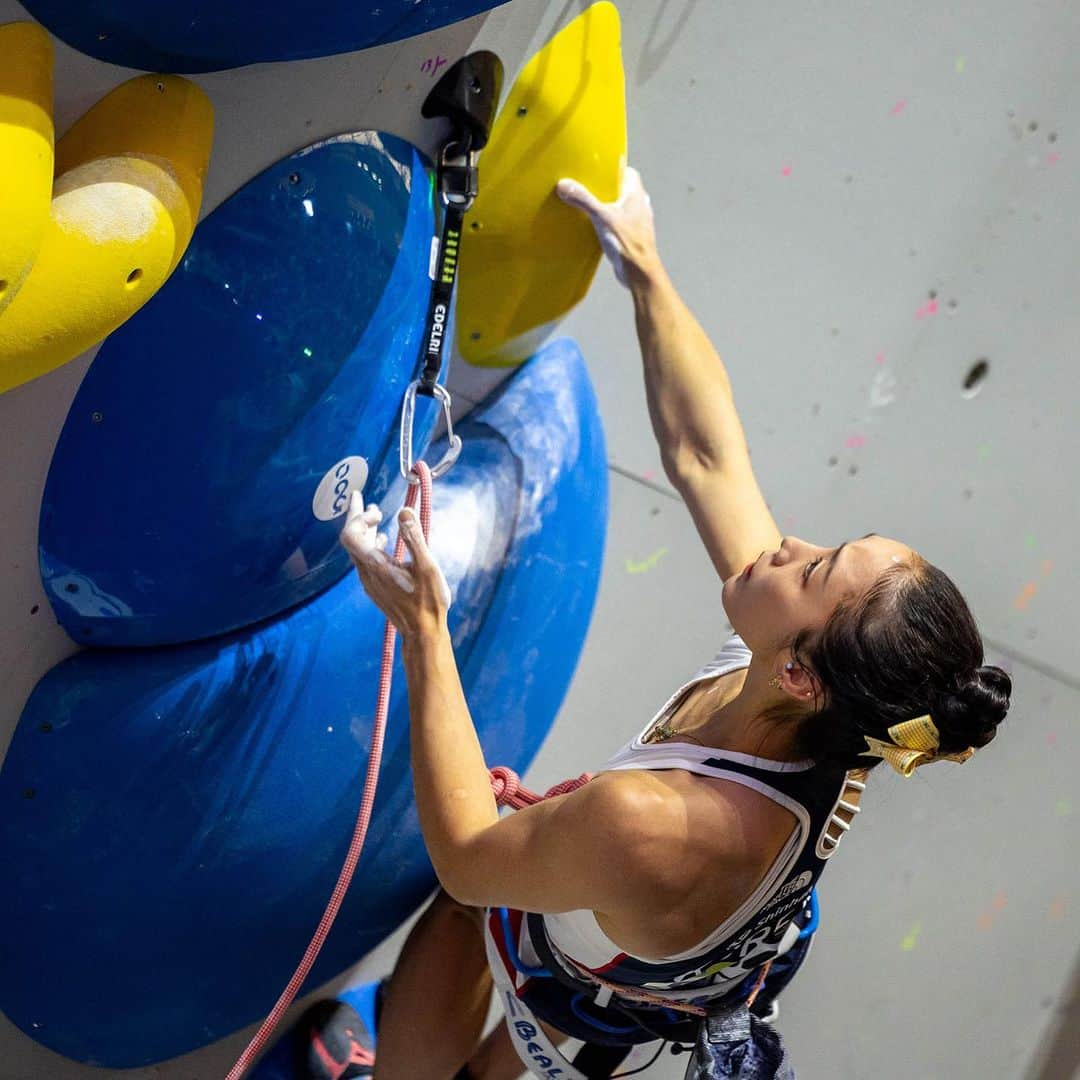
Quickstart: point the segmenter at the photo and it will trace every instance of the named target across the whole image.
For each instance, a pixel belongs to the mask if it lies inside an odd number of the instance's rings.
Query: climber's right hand
[[[611,203],[602,203],[584,185],[573,179],[562,179],[556,186],[556,193],[562,201],[586,213],[594,226],[603,251],[612,263],[617,279],[625,286],[630,287],[659,266],[651,199],[643,187],[639,173],[630,166],[624,172],[622,188],[618,201]]]

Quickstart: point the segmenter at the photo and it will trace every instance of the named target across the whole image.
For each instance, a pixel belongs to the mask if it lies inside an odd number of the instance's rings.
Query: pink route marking
[[[1032,583],[1028,583],[1021,592],[1014,602],[1014,606],[1020,610],[1025,610],[1028,604],[1038,591],[1038,588]]]
[[[938,309],[938,304],[936,299],[930,301],[916,312],[916,319],[922,319],[930,315],[937,313]]]
[[[903,112],[907,105],[907,100],[905,99],[899,101],[893,106],[891,111],[892,115],[897,115],[902,112]]]
[[[1053,166],[1060,162],[1060,153],[1056,152],[1052,152],[1047,155],[1047,165]]]
[[[792,173],[792,166],[787,165],[782,168],[782,175],[786,177],[790,176]]]
[[[886,356],[883,352],[877,354],[875,358],[876,362],[878,366],[883,366],[886,362]]]
[[[856,434],[848,438],[845,444],[846,448],[853,449],[860,448],[865,445],[867,441],[866,437],[860,434]]]

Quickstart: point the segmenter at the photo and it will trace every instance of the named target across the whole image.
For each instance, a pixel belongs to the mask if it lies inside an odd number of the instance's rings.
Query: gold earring
[[[769,685],[778,690],[782,689],[782,684],[781,680],[779,676],[774,676],[770,681]]]

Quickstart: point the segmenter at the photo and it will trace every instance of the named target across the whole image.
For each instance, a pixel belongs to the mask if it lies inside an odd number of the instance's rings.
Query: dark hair
[[[874,767],[882,759],[859,756],[867,748],[866,735],[888,741],[888,727],[929,712],[939,732],[943,754],[988,745],[1008,711],[1012,686],[1010,676],[998,666],[983,666],[983,643],[973,616],[958,589],[946,574],[919,556],[887,569],[864,595],[837,605],[821,630],[803,629],[788,644],[796,661],[819,679],[825,700],[820,703],[815,689],[814,714],[798,713],[802,755],[847,769]],[[786,705],[770,712],[766,719],[787,720],[795,718]]]

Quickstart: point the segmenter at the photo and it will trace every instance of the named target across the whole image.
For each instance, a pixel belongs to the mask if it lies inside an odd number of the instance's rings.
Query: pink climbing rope
[[[593,778],[593,773],[584,773],[576,778],[566,780],[552,787],[545,794],[540,795],[522,786],[518,775],[510,768],[503,766],[497,766],[489,769],[493,793],[499,806],[507,805],[516,810],[539,803],[547,799],[572,792],[583,786]]]
[[[387,619],[384,639],[376,713],[373,728],[371,748],[358,814],[351,843],[334,889],[317,929],[298,967],[273,1008],[227,1076],[227,1080],[239,1080],[253,1064],[291,1004],[319,954],[341,906],[359,860],[369,825],[376,792],[389,704],[396,636],[396,627]],[[509,768],[499,766],[489,770],[497,805],[508,805],[516,809],[535,804],[547,798],[573,791],[592,779],[592,774],[585,774],[557,785],[541,796],[523,787],[517,774]],[[425,541],[430,536],[432,472],[424,461],[417,461],[411,470],[419,479],[419,484],[409,484],[405,505],[413,508],[419,491],[420,501],[419,515]],[[394,555],[395,562],[404,562],[405,542],[399,533]],[[361,1057],[368,1058],[371,1052],[357,1049]],[[373,1058],[352,1063],[373,1064]]]
[[[368,828],[375,797],[390,696],[396,629],[388,619],[384,635],[382,660],[376,712],[369,758],[358,815],[351,843],[334,889],[318,927],[300,963],[279,999],[243,1053],[227,1075],[227,1080],[239,1080],[253,1063],[289,1007],[316,960],[341,906],[359,860]],[[414,508],[418,489],[420,496],[419,515],[425,539],[429,536],[431,515],[431,474],[426,462],[418,461],[411,469],[419,478],[419,484],[409,483],[405,506]],[[397,562],[402,562],[405,551],[404,539],[399,532],[394,557]]]

